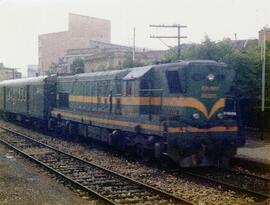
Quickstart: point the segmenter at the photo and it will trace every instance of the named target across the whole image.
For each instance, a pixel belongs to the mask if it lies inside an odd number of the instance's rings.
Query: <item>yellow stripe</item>
[[[163,105],[168,106],[186,107],[189,107],[198,109],[200,111],[208,118],[208,113],[207,109],[203,103],[196,99],[194,98],[189,97],[185,98],[164,98],[163,101],[164,102]]]
[[[206,117],[208,119],[210,119],[217,110],[223,107],[225,103],[225,99],[223,98],[219,99],[214,105],[209,113],[207,109],[203,103],[196,99],[191,97],[163,97],[165,98],[157,97],[121,97],[119,98],[121,106],[122,105],[154,105],[159,106],[164,105],[162,106],[183,107],[188,107],[195,108],[202,112]],[[69,96],[69,101],[74,102],[92,103],[97,104],[97,103],[102,104],[109,103],[109,98],[107,97],[91,96]],[[116,97],[112,97],[112,104],[117,104],[117,98]]]
[[[208,118],[211,118],[214,113],[221,108],[225,106],[225,100],[226,99],[222,98],[220,99],[215,103],[210,112],[208,116]]]
[[[191,127],[186,128],[186,131],[189,132],[233,132],[238,131],[238,127],[236,126],[229,127],[221,126],[215,126],[217,127],[205,128],[206,129]]]
[[[134,128],[139,125],[144,129],[149,130],[160,132],[162,131],[162,126],[158,125],[148,124],[139,124],[137,123],[124,121],[99,118],[87,115],[75,114],[63,112],[56,111],[52,111],[52,115],[56,117],[59,114],[64,117],[71,119],[84,120],[92,121],[98,123],[110,125],[122,126],[132,128]],[[215,126],[217,127],[205,128],[185,127],[168,127],[168,131],[169,133],[190,132],[233,132],[238,130],[237,126],[228,127],[222,126]]]

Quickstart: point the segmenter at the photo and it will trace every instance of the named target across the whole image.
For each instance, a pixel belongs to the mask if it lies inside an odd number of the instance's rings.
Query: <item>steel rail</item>
[[[270,164],[264,163],[266,162],[261,162],[246,158],[236,157],[235,157],[230,160],[230,166],[239,166],[250,170],[257,171],[259,170],[260,171],[269,173],[270,171]]]
[[[270,184],[270,179],[265,177],[259,176],[252,174],[247,173],[240,171],[229,168],[227,168],[223,170],[234,173],[236,175],[250,177],[263,181],[265,181],[265,182]]]
[[[0,126],[0,129],[7,131],[7,132],[15,134],[16,138],[20,137],[28,140],[28,144],[24,142],[28,147],[33,143],[53,151],[57,153],[61,154],[77,162],[82,163],[82,165],[86,165],[89,167],[93,167],[96,169],[101,170],[107,174],[115,179],[119,180],[120,179],[130,186],[136,186],[140,189],[142,193],[146,193],[158,197],[162,200],[167,200],[169,203],[194,205],[195,203],[182,198],[176,196],[143,183],[136,181],[135,180],[105,168],[98,165],[64,152],[44,143],[40,142],[14,130]],[[88,187],[77,180],[70,177],[50,165],[43,162],[36,157],[32,156],[19,148],[15,145],[16,141],[12,141],[10,142],[4,139],[0,138],[0,142],[13,149],[17,152],[28,158],[38,164],[45,168],[51,172],[59,176],[73,185],[91,194],[96,196],[102,200],[110,204],[123,204],[122,202],[118,202],[114,199],[110,199],[99,192],[98,191]],[[147,197],[144,199],[147,200]],[[140,203],[143,201],[139,201]],[[7,136],[10,137],[12,136]]]
[[[268,194],[256,191],[241,187],[219,179],[213,179],[216,177],[210,178],[212,177],[207,175],[207,174],[212,175],[210,174],[214,172],[209,171],[209,172],[205,174],[202,172],[194,171],[190,170],[190,171],[185,170],[185,171],[181,172],[189,176],[196,177],[196,178],[204,180],[214,184],[219,185],[227,189],[233,190],[234,191],[239,192],[243,194],[248,194],[253,196],[259,199],[263,199],[264,200],[270,198],[269,192]],[[222,169],[218,171],[225,171],[231,174],[232,174],[240,176],[239,175],[250,177],[257,179],[260,179],[266,182],[267,183],[269,183],[269,180],[264,178],[261,178],[257,176],[241,173],[235,172],[229,169]]]

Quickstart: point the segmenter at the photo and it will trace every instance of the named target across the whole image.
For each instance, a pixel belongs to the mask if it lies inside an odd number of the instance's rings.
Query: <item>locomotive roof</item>
[[[180,61],[171,63],[161,64],[155,65],[155,67],[159,67],[172,66],[182,66],[184,67],[191,64],[207,64],[216,65],[223,66],[227,65],[221,62],[217,62],[212,60],[186,60],[182,61],[182,60]]]
[[[147,73],[153,66],[153,65],[149,66],[145,66],[141,67],[130,68],[119,70],[106,71],[78,74],[70,76],[63,76],[58,78],[58,81],[62,82],[67,81],[74,81],[80,79],[78,80],[83,81],[85,80],[89,81],[94,80],[92,81],[101,80],[110,80],[121,79],[126,80],[137,79],[141,77]]]
[[[45,80],[48,76],[40,76],[38,77],[22,78],[19,79],[5,80],[1,82],[0,81],[0,86],[13,86],[30,85],[36,85],[43,84]]]
[[[132,68],[128,68],[120,70],[105,71],[79,74],[67,76],[62,76],[57,78],[59,82],[72,81],[80,80],[81,81],[88,81],[107,80],[113,80],[117,79],[130,80],[137,79],[142,77],[153,68],[158,68],[156,69],[171,67],[176,67],[183,68],[189,65],[196,64],[207,64],[214,65],[225,66],[225,64],[210,60],[191,60],[187,61],[181,61],[172,63],[153,65]]]
[[[151,65],[149,66],[139,67],[128,69],[130,72],[122,79],[125,80],[129,80],[141,78],[143,76],[155,66]]]
[[[106,80],[121,79],[127,73],[127,69],[122,69],[124,70],[116,70],[108,71],[96,72],[88,73],[78,74],[70,76],[63,76],[58,78],[58,81],[74,81],[79,79],[81,81],[85,80],[89,81],[94,80],[92,81],[99,80]]]

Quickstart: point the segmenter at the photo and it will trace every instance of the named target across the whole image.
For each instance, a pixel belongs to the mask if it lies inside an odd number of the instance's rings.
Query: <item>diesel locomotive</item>
[[[236,103],[230,95],[230,91],[234,75],[233,70],[228,69],[225,64],[206,60],[194,60],[164,64],[101,72],[97,72],[63,76],[43,76],[39,77],[4,81],[0,83],[0,107],[1,113],[8,117],[24,122],[30,122],[36,126],[45,126],[49,129],[59,131],[68,138],[79,136],[89,137],[119,148],[124,151],[132,149],[136,151],[139,156],[146,160],[151,157],[161,160],[172,160],[182,167],[226,165],[229,159],[236,153],[236,149],[243,144],[243,140],[238,133]]]

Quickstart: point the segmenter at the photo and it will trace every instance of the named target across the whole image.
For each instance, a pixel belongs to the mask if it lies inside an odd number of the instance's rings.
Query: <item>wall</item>
[[[260,30],[259,33],[259,45],[261,45],[264,39],[264,30]],[[270,28],[266,28],[266,34],[265,32],[266,41],[270,41]]]
[[[22,74],[14,69],[6,68],[0,68],[0,81],[11,79],[15,79],[23,77],[22,76]]]
[[[58,59],[63,57],[65,54],[67,49],[78,48],[83,48],[88,46],[90,40],[97,40],[109,43],[111,39],[111,32],[110,21],[102,19],[95,18],[79,15],[73,14],[69,14],[69,27],[68,31],[53,33],[39,35],[39,67],[42,74],[46,73],[53,62],[58,64]]]

